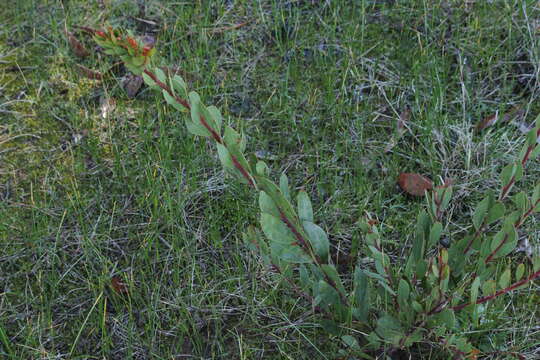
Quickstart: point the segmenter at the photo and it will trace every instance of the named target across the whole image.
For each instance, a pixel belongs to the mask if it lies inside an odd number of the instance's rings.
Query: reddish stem
[[[292,222],[288,219],[283,211],[279,210],[280,214],[280,218],[286,225],[293,234],[303,249],[305,253],[310,254],[316,263],[320,266],[321,260],[315,255],[313,250],[310,244],[306,241],[302,235],[296,228]],[[341,300],[344,304],[348,306],[348,301],[345,295],[341,293],[341,292],[338,288],[336,283],[323,271],[324,276],[328,284],[332,286],[340,296]]]
[[[509,292],[529,282],[534,280],[540,276],[540,270],[539,270],[532,274],[528,277],[517,282],[504,289],[498,291],[491,295],[485,296],[478,299],[474,304],[481,304],[491,300],[501,295]],[[465,303],[452,307],[453,311],[458,311],[472,304],[470,303]]]
[[[502,247],[505,244],[509,237],[509,235],[510,234],[506,233],[503,239],[500,244],[499,244],[495,250],[493,250],[485,260],[485,262],[486,264],[493,260],[494,257],[497,253]]]
[[[160,88],[164,90],[180,104],[187,110],[191,110],[191,106],[190,105],[186,100],[179,97],[175,95],[172,91],[166,84],[162,82],[157,79],[156,75],[149,71],[149,70],[145,69],[143,72],[149,76]]]
[[[145,68],[144,73],[148,75],[159,87],[165,91],[187,110],[191,109],[190,104],[186,100],[179,97],[174,94],[168,85],[160,81],[155,74]],[[234,154],[230,154],[231,158],[236,169],[237,169],[253,188],[256,188],[256,185],[253,180],[249,173],[240,163]],[[204,116],[200,115],[200,121],[203,126],[208,130],[215,141],[220,144],[226,146],[221,136],[209,125]]]
[[[526,218],[531,215],[536,207],[537,206],[540,204],[540,199],[539,199],[535,202],[536,203],[531,205],[531,206],[525,214],[523,214],[523,216],[518,219],[514,225],[517,228],[522,225]]]

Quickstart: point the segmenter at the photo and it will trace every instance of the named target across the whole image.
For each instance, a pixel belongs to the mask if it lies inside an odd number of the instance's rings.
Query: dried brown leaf
[[[128,288],[126,284],[123,281],[120,276],[113,276],[111,279],[111,285],[115,292],[120,295],[127,294],[128,292]]]
[[[496,113],[485,118],[476,125],[476,132],[479,132],[487,128],[496,124],[498,120],[498,114]]]
[[[80,73],[84,76],[89,79],[97,80],[101,80],[103,76],[102,75],[100,71],[90,69],[82,65],[78,64],[76,64],[76,66]]]
[[[424,196],[426,190],[430,190],[434,187],[432,181],[425,177],[419,174],[413,173],[400,173],[398,179],[398,183],[401,188],[402,189],[409,194],[415,196]]]
[[[71,48],[75,54],[77,56],[82,58],[90,55],[89,51],[85,48],[82,44],[74,35],[74,34],[66,30],[66,35]]]
[[[518,106],[517,106],[500,116],[496,113],[485,118],[476,125],[475,131],[479,132],[485,129],[494,125],[500,121],[502,123],[508,123],[518,121],[524,116],[525,110]]]

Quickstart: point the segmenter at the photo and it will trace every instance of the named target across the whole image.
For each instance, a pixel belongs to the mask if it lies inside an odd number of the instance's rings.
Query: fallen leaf
[[[433,189],[433,183],[427,178],[419,174],[413,173],[399,173],[398,183],[402,190],[413,196],[424,196],[425,191]]]
[[[475,131],[479,132],[485,129],[494,125],[500,121],[502,123],[519,122],[522,117],[524,116],[525,112],[523,109],[516,105],[515,107],[500,116],[496,113],[485,118],[476,125]]]
[[[125,90],[126,90],[128,98],[134,98],[139,90],[143,82],[143,78],[142,77],[137,75],[130,74],[123,78],[124,79],[122,83]]]
[[[82,65],[78,64],[76,64],[76,66],[80,73],[84,76],[89,79],[97,80],[101,80],[102,78],[102,74],[98,71],[90,69]]]
[[[477,124],[475,131],[478,132],[479,132],[487,128],[496,124],[498,120],[498,113],[494,114],[485,118]]]
[[[128,293],[128,289],[127,286],[122,280],[120,276],[113,276],[111,279],[111,285],[114,290],[117,294],[124,294]]]
[[[82,58],[87,56],[91,54],[88,51],[76,37],[70,32],[66,30],[66,36],[68,37],[68,41],[72,50],[74,51],[75,55]]]

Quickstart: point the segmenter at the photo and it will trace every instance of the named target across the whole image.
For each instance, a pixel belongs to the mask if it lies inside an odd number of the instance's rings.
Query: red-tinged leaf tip
[[[419,174],[413,173],[400,173],[398,179],[398,183],[402,190],[413,196],[424,196],[426,190],[430,190],[434,187],[432,181],[425,177]]]
[[[138,44],[136,40],[130,37],[128,37],[127,40],[130,45],[134,50],[138,50]]]
[[[147,45],[143,47],[142,54],[143,56],[147,56],[150,51],[151,51],[152,47]]]

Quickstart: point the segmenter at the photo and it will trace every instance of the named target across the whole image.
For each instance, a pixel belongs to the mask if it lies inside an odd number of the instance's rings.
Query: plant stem
[[[476,300],[475,304],[481,304],[491,300],[499,296],[509,292],[519,287],[540,277],[540,269],[535,272],[528,277],[517,282],[511,285],[504,289],[502,289],[494,293],[494,294],[482,297]],[[451,308],[455,311],[459,311],[473,303],[464,303]]]

